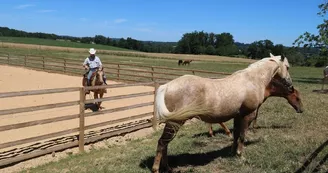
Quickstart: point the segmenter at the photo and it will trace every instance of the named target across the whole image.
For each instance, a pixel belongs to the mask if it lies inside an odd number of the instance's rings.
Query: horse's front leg
[[[234,119],[234,125],[237,125],[235,126],[236,132],[234,130],[234,138],[233,151],[239,156],[241,156],[243,151],[245,140],[246,133],[252,120],[254,120],[254,119],[256,115],[256,110],[251,113],[243,117],[238,117]]]
[[[168,164],[167,149],[169,142],[171,142],[173,140],[177,133],[181,125],[183,125],[184,122],[178,122],[179,126],[174,125],[169,122],[167,122],[164,128],[162,135],[158,141],[157,149],[156,154],[153,165],[152,170],[153,173],[159,173],[160,165],[169,172],[171,172],[171,169]]]
[[[98,99],[98,95],[97,91],[94,91],[94,99]],[[95,105],[96,103],[99,109],[98,103],[96,100]]]
[[[102,109],[105,108],[101,106],[102,102],[100,101],[99,100],[98,105],[99,109]],[[104,93],[102,92],[99,93],[101,99],[102,98],[103,98]]]
[[[256,109],[254,114],[252,115],[252,119],[248,122],[251,124],[253,122],[252,128],[254,129],[258,126],[257,125],[258,111],[261,105],[259,105],[257,109]]]
[[[214,137],[212,125],[211,123],[207,123],[209,128],[209,133],[210,137]]]

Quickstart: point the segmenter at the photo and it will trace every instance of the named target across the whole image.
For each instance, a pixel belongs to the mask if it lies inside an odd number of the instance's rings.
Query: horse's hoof
[[[153,169],[152,168],[152,173],[159,173],[159,170]]]

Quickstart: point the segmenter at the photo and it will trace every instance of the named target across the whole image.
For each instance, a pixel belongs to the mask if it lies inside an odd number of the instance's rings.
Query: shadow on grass
[[[328,89],[322,89],[324,90],[319,89],[321,90],[313,90],[312,92],[320,93],[325,94],[327,94],[328,93]]]
[[[255,129],[291,129],[292,127],[293,126],[287,125],[278,125],[264,126],[263,126],[258,125],[253,128]],[[253,129],[252,127],[251,129]]]
[[[328,144],[328,140],[327,140],[322,144],[310,155],[299,169],[294,172],[297,173],[301,173],[305,171],[310,165],[312,162],[318,155]],[[328,152],[320,162],[319,160],[319,162],[316,166],[312,172],[319,172],[321,167],[328,159]]]
[[[189,153],[185,154],[174,155],[168,156],[168,160],[170,168],[175,168],[183,166],[203,166],[208,164],[214,160],[221,157],[222,158],[234,157],[231,153],[231,146],[227,146],[219,150],[212,151],[204,153],[200,153],[190,154]],[[154,159],[154,155],[145,159],[140,162],[139,167],[144,168],[148,168],[150,171],[152,168]],[[257,140],[255,141],[251,141],[245,142],[245,146],[254,144],[255,143],[260,142]]]
[[[211,137],[208,131],[206,132],[201,133],[197,134],[195,134],[191,137],[194,138],[201,137],[202,136],[206,136]],[[220,134],[226,135],[226,131],[225,133],[224,129],[220,129],[222,128],[215,130],[213,130],[213,135]],[[229,129],[232,134],[233,129]]]

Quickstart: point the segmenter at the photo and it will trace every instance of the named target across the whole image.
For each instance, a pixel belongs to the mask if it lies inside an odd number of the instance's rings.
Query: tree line
[[[27,32],[6,27],[0,27],[0,36],[15,37],[21,37],[36,38],[56,40],[68,40],[72,42],[77,42],[89,44],[93,43],[98,44],[118,47],[146,52],[163,53],[173,53],[174,47],[177,43],[175,42],[161,42],[145,41],[141,41],[128,37],[127,39],[121,38],[112,38],[106,37],[102,35],[96,35],[93,37],[79,37],[67,36],[38,32]]]

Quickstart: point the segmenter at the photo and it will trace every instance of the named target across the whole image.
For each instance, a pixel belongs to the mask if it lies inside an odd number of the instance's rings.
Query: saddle
[[[97,71],[94,71],[91,76],[90,79],[90,85],[88,85],[88,78],[87,80],[88,70],[87,72],[83,74],[82,86],[96,86],[96,77]],[[100,89],[104,92],[102,93],[107,93],[107,90],[105,89]],[[91,91],[87,91],[86,94],[89,94],[90,92]]]
[[[95,72],[93,72],[90,78],[90,86],[95,86],[95,82],[96,80],[95,76],[97,72],[96,70]],[[88,86],[87,83],[88,85],[87,81],[88,82],[87,76],[88,72],[86,72],[83,76],[83,81],[82,85],[84,86]]]

